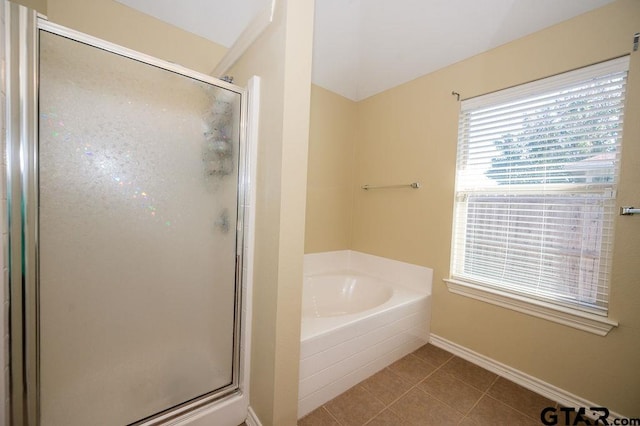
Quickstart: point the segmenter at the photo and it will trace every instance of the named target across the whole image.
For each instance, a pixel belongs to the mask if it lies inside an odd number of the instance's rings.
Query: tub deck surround
[[[309,276],[349,270],[359,272],[365,275],[376,277],[384,281],[400,283],[403,287],[420,292],[431,294],[433,270],[429,268],[350,250],[328,252],[308,254],[304,255],[304,275]]]
[[[304,266],[303,316],[302,321],[299,400],[298,416],[301,417],[358,383],[420,347],[428,341],[429,333],[432,269],[357,252],[347,250],[305,255]],[[332,298],[336,299],[335,307],[328,303]]]

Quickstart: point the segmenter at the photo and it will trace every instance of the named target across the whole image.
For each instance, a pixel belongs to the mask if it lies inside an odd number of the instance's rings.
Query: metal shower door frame
[[[7,3],[5,21],[7,39],[6,60],[7,133],[6,146],[7,223],[8,235],[5,246],[9,293],[11,425],[40,425],[39,398],[39,340],[38,191],[38,75],[39,31],[46,31],[109,52],[240,94],[240,115],[238,170],[238,210],[236,234],[235,295],[232,384],[135,423],[135,425],[151,425],[176,419],[206,405],[239,394],[243,376],[240,345],[242,339],[242,295],[245,206],[248,200],[248,170],[246,145],[248,103],[245,89],[215,78],[105,41],[47,21],[34,11],[12,3]]]

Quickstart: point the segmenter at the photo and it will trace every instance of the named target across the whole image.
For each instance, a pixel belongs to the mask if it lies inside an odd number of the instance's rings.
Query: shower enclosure
[[[221,81],[90,37],[37,18],[33,12],[13,4],[7,22],[10,41],[8,82],[11,115],[8,125],[7,161],[11,327],[11,416],[14,425],[125,425],[178,421],[199,408],[241,393],[241,338],[244,187],[245,183],[244,150],[245,90]]]

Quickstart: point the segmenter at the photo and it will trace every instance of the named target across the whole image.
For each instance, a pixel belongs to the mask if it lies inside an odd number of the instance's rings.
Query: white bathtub
[[[373,374],[427,342],[429,334],[430,304],[432,273],[431,269],[353,251],[340,251],[305,255],[302,314],[300,377],[298,416],[303,416]]]

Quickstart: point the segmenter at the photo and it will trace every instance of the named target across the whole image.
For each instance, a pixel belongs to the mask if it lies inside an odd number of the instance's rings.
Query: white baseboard
[[[262,424],[259,419],[258,417],[252,408],[253,407],[249,407],[246,422],[247,426],[262,426]]]
[[[600,407],[601,405],[587,400],[527,374],[514,368],[499,362],[481,354],[431,333],[429,342],[434,345],[483,368],[509,380],[543,396],[557,402],[566,407],[587,407],[586,414],[593,419],[598,418],[600,413],[592,412],[588,407]],[[626,417],[614,412],[610,412],[609,419],[621,419]]]

